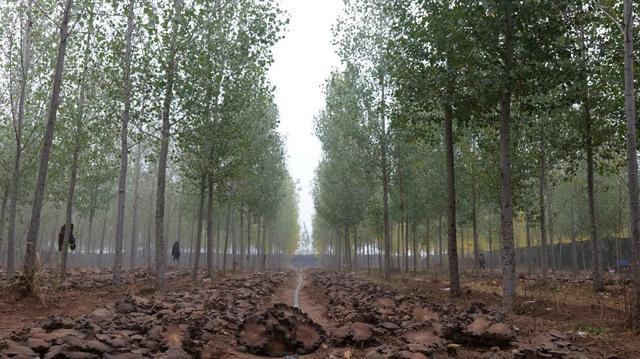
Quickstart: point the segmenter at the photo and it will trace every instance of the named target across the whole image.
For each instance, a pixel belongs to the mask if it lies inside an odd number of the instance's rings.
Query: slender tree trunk
[[[350,242],[349,229],[349,225],[345,223],[344,228],[344,240],[345,256],[346,268],[348,271],[352,271],[352,267],[350,251],[351,249]]]
[[[90,41],[93,28],[93,15],[91,15],[90,24],[85,51],[84,67],[81,79],[79,98],[79,109],[75,125],[75,133],[76,139],[73,150],[71,168],[71,175],[66,206],[65,229],[63,237],[63,246],[61,255],[60,272],[59,274],[61,283],[66,279],[67,261],[69,242],[72,231],[72,222],[73,202],[77,180],[78,162],[82,143],[79,139],[82,135],[84,119],[84,107],[86,88],[86,77],[88,66],[90,46]],[[77,252],[81,253],[80,248]]]
[[[418,271],[418,250],[417,246],[416,229],[416,224],[414,223],[412,227],[412,241],[413,263],[413,270],[416,274]],[[428,239],[428,234],[427,232],[426,238],[427,244],[426,242],[427,250],[427,255],[426,260],[428,264],[429,259],[429,255],[428,250],[429,246],[428,243],[429,237]],[[428,226],[428,219],[427,221],[427,228]]]
[[[454,163],[453,126],[453,112],[452,105],[450,101],[453,95],[452,84],[449,84],[448,95],[444,111],[445,115],[444,128],[446,162],[447,174],[447,216],[448,252],[450,292],[452,297],[457,297],[461,295],[456,238],[456,199]]]
[[[511,119],[511,103],[513,60],[513,35],[514,27],[512,15],[512,0],[503,0],[505,21],[504,26],[504,68],[505,84],[503,90],[501,102],[500,137],[500,167],[501,171],[500,192],[502,233],[503,283],[503,305],[505,312],[512,312],[514,303],[516,284],[516,276],[513,226],[512,215],[511,151],[510,125]]]
[[[578,264],[577,241],[576,239],[577,235],[577,227],[575,217],[575,200],[571,200],[571,214],[570,212],[571,219],[571,235],[572,257],[572,270],[575,276],[578,269]]]
[[[158,170],[157,187],[155,225],[156,231],[156,288],[160,293],[164,293],[165,286],[166,257],[164,231],[165,197],[166,177],[168,150],[170,139],[170,120],[171,104],[173,96],[173,88],[176,70],[177,40],[182,9],[182,0],[174,0],[174,13],[172,21],[172,26],[170,38],[170,45],[167,62],[166,73],[166,89],[163,107],[162,119],[161,142],[158,160]]]
[[[93,224],[95,215],[96,207],[96,203],[97,199],[96,198],[97,194],[95,188],[93,188],[91,193],[89,215],[89,219],[88,232],[86,237],[87,245],[87,251],[88,259],[87,257],[86,265],[90,267],[92,266],[92,256],[94,249],[92,246],[93,236],[92,237],[93,231]]]
[[[3,238],[4,232],[6,215],[6,211],[9,194],[9,190],[7,186],[3,193],[1,209],[0,210],[0,264],[2,264],[2,256],[1,254],[4,248],[4,236]]]
[[[251,265],[251,214],[249,211],[247,214],[247,246],[246,257],[247,265]]]
[[[602,279],[602,264],[600,260],[600,254],[597,233],[597,222],[595,206],[594,163],[592,127],[588,89],[585,89],[584,115],[585,125],[585,139],[587,162],[587,186],[590,228],[590,234],[592,246],[593,278],[593,288],[595,292],[600,292],[604,291],[604,287]]]
[[[197,227],[195,249],[193,253],[194,257],[193,263],[192,278],[193,281],[197,281],[198,277],[198,273],[200,260],[203,222],[204,212],[205,195],[206,185],[206,176],[204,173],[201,177],[200,186],[200,197],[198,211],[198,222]],[[211,231],[208,220],[207,225],[207,239],[209,242],[209,235]],[[210,214],[207,214],[208,219]]]
[[[214,189],[212,176],[210,174],[208,181],[208,187],[207,210],[207,223],[206,221],[207,231],[206,235],[207,237],[207,277],[211,278],[213,276],[214,260],[214,235],[213,220],[214,212],[213,193]]]
[[[227,211],[227,215],[225,229],[225,238],[223,250],[223,261],[222,272],[223,276],[225,275],[226,271],[226,266],[229,236],[231,217],[231,202],[232,201],[228,200]]]
[[[405,272],[409,272],[409,222],[405,215],[405,224],[404,245],[404,252],[405,268]]]
[[[633,0],[624,0],[624,17],[623,21],[624,37],[624,64],[625,86],[625,113],[627,133],[627,153],[630,218],[630,238],[635,255],[633,257],[633,267],[635,282],[633,293],[633,301],[630,322],[631,326],[636,329],[640,328],[640,208],[640,203],[638,188],[638,166],[636,124],[635,93],[633,61],[634,61],[633,46]]]
[[[69,34],[69,21],[73,4],[73,0],[67,0],[59,27],[60,31],[58,50],[56,63],[51,90],[51,97],[49,105],[47,123],[46,122],[43,144],[40,156],[40,162],[32,206],[31,216],[26,241],[26,247],[24,265],[25,276],[31,289],[35,285],[37,280],[36,275],[38,271],[39,263],[37,263],[37,241],[41,218],[46,182],[49,166],[49,159],[53,142],[53,138],[55,126],[60,99],[60,95],[65,58],[67,42]]]
[[[262,245],[263,249],[262,250],[262,260],[261,269],[264,270],[266,269],[266,260],[267,256],[265,251],[266,243],[266,222],[263,218],[262,221],[262,227],[263,225],[262,234]]]
[[[431,247],[430,242],[431,244],[430,226],[430,222],[427,218],[426,225],[426,236],[425,240],[426,250],[426,255],[425,262],[426,270],[429,271],[431,262],[430,264],[431,257],[430,253]],[[414,244],[415,242],[415,226],[414,228]]]
[[[438,230],[438,253],[439,271],[441,271],[444,269],[443,256],[443,241],[442,220],[442,215],[443,214],[439,213]]]
[[[526,247],[527,252],[526,256],[527,266],[527,271],[530,276],[532,275],[533,271],[531,256],[531,235],[529,219],[527,218],[525,223],[526,229],[526,243],[527,249]]]
[[[354,269],[357,273],[358,269],[358,242],[357,229],[357,225],[354,225],[353,231],[354,233],[354,250],[353,263]]]
[[[146,250],[147,252],[146,261],[147,259],[147,269],[150,271],[152,267],[152,249],[151,242],[153,227],[154,227],[153,222],[153,212],[155,205],[155,198],[153,188],[154,187],[150,186],[150,190],[149,197],[151,200],[151,204],[149,207],[149,218],[147,236]],[[156,182],[156,174],[154,174],[151,183]]]
[[[460,265],[464,271],[465,268],[466,270],[465,261],[465,240],[464,233],[465,235],[464,227],[461,225],[459,229],[460,235],[460,239],[461,243],[460,248],[461,256],[460,261]]]
[[[546,188],[546,168],[545,157],[544,126],[541,122],[540,131],[540,147],[539,170],[539,200],[540,222],[541,264],[541,268],[543,280],[547,279],[548,260],[547,255],[548,251],[547,246],[547,237],[546,233],[547,227],[547,213],[545,196]]]
[[[176,241],[180,246],[181,242],[182,225],[183,215],[183,200],[182,196],[179,196],[178,207],[178,222],[176,232]],[[178,269],[180,266],[179,257],[177,265]]]
[[[493,271],[493,259],[494,255],[493,250],[493,244],[492,231],[491,222],[489,222],[488,234],[489,250],[489,269],[491,274]]]
[[[187,264],[187,268],[192,268],[193,262],[194,251],[195,243],[195,223],[192,219],[191,222],[190,239],[189,254],[190,252],[189,259]]]
[[[240,246],[239,251],[239,267],[241,271],[243,270],[244,254],[244,241],[243,237],[244,221],[244,210],[242,206],[240,206],[240,214],[239,235],[239,241]]]
[[[142,152],[141,145],[139,144],[136,151],[135,161],[134,194],[132,216],[132,228],[131,241],[130,260],[129,267],[132,271],[135,268],[137,255],[139,234],[138,223],[139,192],[139,183],[141,167],[141,160]]]
[[[262,218],[261,216],[256,219],[256,223],[258,228],[256,242],[256,254],[254,260],[254,269],[259,266],[259,262],[262,254],[262,247],[261,236],[262,226],[261,224]],[[335,248],[334,251],[335,253]]]
[[[477,275],[480,269],[479,260],[479,240],[477,224],[477,204],[476,185],[474,180],[471,185],[472,189],[472,230],[473,234],[474,256],[474,263],[473,268]],[[472,172],[473,179],[475,176],[475,154],[474,152],[472,161],[474,161]]]
[[[549,256],[551,260],[551,265],[552,273],[555,274],[556,270],[556,255],[554,239],[553,224],[553,210],[552,212],[553,205],[552,201],[553,197],[552,194],[552,190],[547,189],[550,193],[547,196],[547,220],[548,228],[549,250]],[[549,186],[546,187],[549,188]]]
[[[384,253],[385,253],[383,274],[385,280],[389,280],[391,272],[391,228],[389,212],[389,182],[387,154],[386,123],[385,85],[384,74],[380,73],[381,95],[381,111],[380,115],[381,119],[380,139],[381,147],[381,164],[383,191],[383,202],[384,248]]]
[[[103,224],[101,233],[100,246],[99,252],[98,267],[101,268],[103,264],[104,244],[106,234],[107,220],[109,210],[110,202],[110,201],[107,202],[107,206],[105,209]]]
[[[33,0],[29,0],[27,4],[25,24],[23,26],[21,57],[21,82],[17,116],[14,126],[16,146],[16,151],[14,161],[14,165],[9,195],[9,228],[7,248],[7,275],[10,280],[15,276],[15,239],[17,211],[17,201],[20,188],[22,165],[22,153],[24,149],[22,142],[23,127],[25,114],[25,106],[28,88],[28,80],[31,64],[31,34],[33,26],[32,13]]]
[[[134,25],[134,12],[135,0],[129,0],[128,15],[125,43],[126,43],[124,63],[123,97],[124,103],[124,109],[122,115],[121,138],[121,159],[118,186],[118,197],[116,227],[115,242],[115,253],[113,273],[113,281],[116,286],[121,285],[121,275],[123,259],[124,224],[126,193],[126,182],[128,162],[128,126],[130,114],[131,100],[131,71],[132,49],[132,36]]]

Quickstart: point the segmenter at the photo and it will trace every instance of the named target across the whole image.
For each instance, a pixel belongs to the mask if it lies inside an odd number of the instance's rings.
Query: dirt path
[[[313,286],[307,272],[306,271],[301,273],[301,287],[299,290],[299,308],[320,325],[328,332],[335,327],[337,323],[326,316],[327,312],[327,306],[328,304],[319,289]]]

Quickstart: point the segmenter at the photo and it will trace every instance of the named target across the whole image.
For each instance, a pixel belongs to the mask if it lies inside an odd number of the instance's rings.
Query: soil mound
[[[241,350],[260,355],[279,357],[288,355],[307,354],[316,351],[325,340],[326,336],[324,329],[298,308],[279,303],[259,314],[250,316],[241,324],[237,339]]]

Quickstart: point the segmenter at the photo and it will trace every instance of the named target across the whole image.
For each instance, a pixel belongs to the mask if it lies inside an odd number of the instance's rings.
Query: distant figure
[[[59,252],[61,252],[63,248],[64,240],[64,234],[66,226],[66,224],[61,227],[58,238],[58,248]],[[69,239],[69,247],[73,252],[76,248],[76,240],[73,234],[73,224],[71,224],[71,229]]]
[[[176,241],[173,245],[172,250],[172,256],[174,261],[178,261],[179,263],[180,253],[180,247],[179,242]]]
[[[481,270],[484,270],[485,268],[485,258],[483,253],[480,253],[479,258],[479,265]]]

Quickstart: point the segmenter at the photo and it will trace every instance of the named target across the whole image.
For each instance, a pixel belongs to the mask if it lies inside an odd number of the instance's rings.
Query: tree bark
[[[623,21],[624,39],[624,61],[625,91],[625,113],[627,133],[627,155],[630,216],[630,239],[634,248],[633,267],[635,281],[633,293],[633,299],[630,322],[631,326],[636,329],[640,328],[640,254],[640,210],[640,204],[638,188],[638,166],[636,124],[635,92],[633,63],[634,59],[633,48],[633,0],[624,0],[624,17]]]
[[[139,233],[138,226],[138,218],[139,196],[139,183],[141,167],[141,159],[142,151],[139,143],[136,152],[135,163],[136,163],[134,179],[134,199],[132,212],[132,227],[131,242],[130,259],[129,268],[133,270],[135,268],[137,255]]]
[[[504,78],[505,82],[501,100],[500,137],[499,143],[500,151],[500,168],[501,172],[500,189],[501,216],[503,252],[503,305],[505,312],[512,312],[515,298],[516,276],[514,242],[514,236],[512,216],[511,150],[510,135],[512,79],[513,63],[513,35],[514,27],[512,15],[512,0],[503,0],[504,20]]]
[[[164,228],[165,197],[168,150],[170,139],[170,120],[171,104],[173,96],[173,89],[177,64],[176,58],[177,52],[177,38],[178,34],[182,8],[182,0],[174,0],[174,10],[166,72],[166,90],[163,105],[161,138],[161,142],[158,160],[158,169],[155,224],[156,234],[156,288],[160,293],[164,293],[165,289],[166,255],[165,247]]]
[[[472,225],[474,252],[474,263],[473,268],[477,275],[480,269],[479,260],[479,240],[477,224],[477,195],[476,182],[472,180],[472,185],[471,183],[472,191]],[[475,153],[473,153],[472,164],[472,178],[475,178]]]
[[[102,230],[101,232],[101,236],[99,254],[98,263],[98,267],[101,268],[103,263],[104,245],[105,238],[106,234],[107,220],[109,209],[110,202],[108,202],[105,211]]]
[[[198,280],[198,275],[200,259],[201,250],[202,234],[204,211],[205,195],[206,187],[206,175],[202,173],[200,184],[200,191],[198,213],[198,222],[197,227],[195,249],[192,254],[194,257],[193,261],[192,278],[193,282]],[[207,226],[208,234],[210,233],[210,228]]]
[[[526,247],[527,252],[526,256],[527,266],[527,271],[530,276],[532,275],[533,271],[532,263],[531,258],[531,234],[529,220],[527,217],[525,225],[526,227],[526,243],[527,249]]]
[[[73,4],[73,0],[67,0],[64,9],[60,25],[59,42],[56,63],[51,90],[51,96],[49,104],[48,114],[42,149],[40,155],[40,161],[29,226],[27,234],[24,267],[25,276],[32,290],[37,283],[36,275],[39,269],[39,263],[37,263],[37,242],[43,204],[51,150],[55,126],[60,99],[60,95],[67,43],[69,32],[69,21]]]
[[[131,100],[131,71],[132,49],[132,36],[134,24],[134,10],[135,0],[129,0],[128,15],[125,43],[126,43],[124,63],[123,95],[124,105],[124,109],[122,114],[121,135],[121,158],[118,187],[118,197],[115,242],[115,253],[113,273],[113,279],[114,285],[119,286],[121,283],[121,279],[124,233],[125,198],[127,169],[128,163],[128,126],[130,114]]]
[[[384,266],[383,275],[385,280],[389,280],[391,272],[391,228],[389,212],[389,182],[387,154],[386,123],[385,83],[384,74],[380,73],[381,97],[380,111],[381,123],[380,133],[381,155],[381,164],[383,191],[383,204],[384,238]]]
[[[587,186],[590,228],[590,234],[592,246],[593,280],[593,289],[596,293],[604,291],[604,287],[602,277],[602,264],[600,260],[600,255],[597,231],[597,222],[595,206],[594,163],[593,145],[592,122],[590,110],[590,104],[588,90],[586,80],[585,83],[584,117],[585,123],[585,142],[587,162]]]
[[[540,222],[541,263],[541,268],[543,280],[547,279],[548,260],[547,255],[548,251],[547,246],[547,237],[546,232],[547,228],[546,213],[547,213],[545,196],[546,188],[546,168],[545,157],[544,126],[541,121],[540,130],[540,147],[539,170],[539,200]]]
[[[456,236],[456,201],[454,152],[453,137],[453,110],[450,101],[453,91],[449,84],[448,96],[444,110],[445,117],[444,126],[445,148],[447,176],[447,223],[448,245],[448,259],[450,296],[457,297],[461,295],[460,281],[459,276],[458,258]]]
[[[16,148],[12,178],[9,195],[9,221],[7,251],[7,275],[10,280],[15,276],[15,239],[17,212],[17,202],[22,174],[22,155],[23,149],[22,139],[28,83],[27,81],[31,65],[31,34],[33,26],[32,13],[33,0],[29,0],[27,4],[26,17],[22,42],[22,46],[21,57],[22,57],[20,94],[18,102],[18,108],[17,117],[14,125]]]
[[[0,211],[0,264],[2,264],[2,256],[1,254],[4,248],[4,237],[3,239],[4,232],[6,215],[6,211],[9,194],[9,189],[7,186],[4,190],[2,199],[2,203]]]
[[[227,252],[228,248],[229,236],[231,217],[231,202],[232,201],[228,200],[226,224],[225,227],[225,238],[223,252],[223,262],[222,271],[223,277],[226,273],[226,268]]]
[[[213,179],[211,175],[209,175],[208,191],[207,206],[207,233],[206,231],[207,239],[207,277],[211,278],[213,276],[214,260],[214,250],[213,219],[214,213],[213,194],[214,188],[213,183]]]

